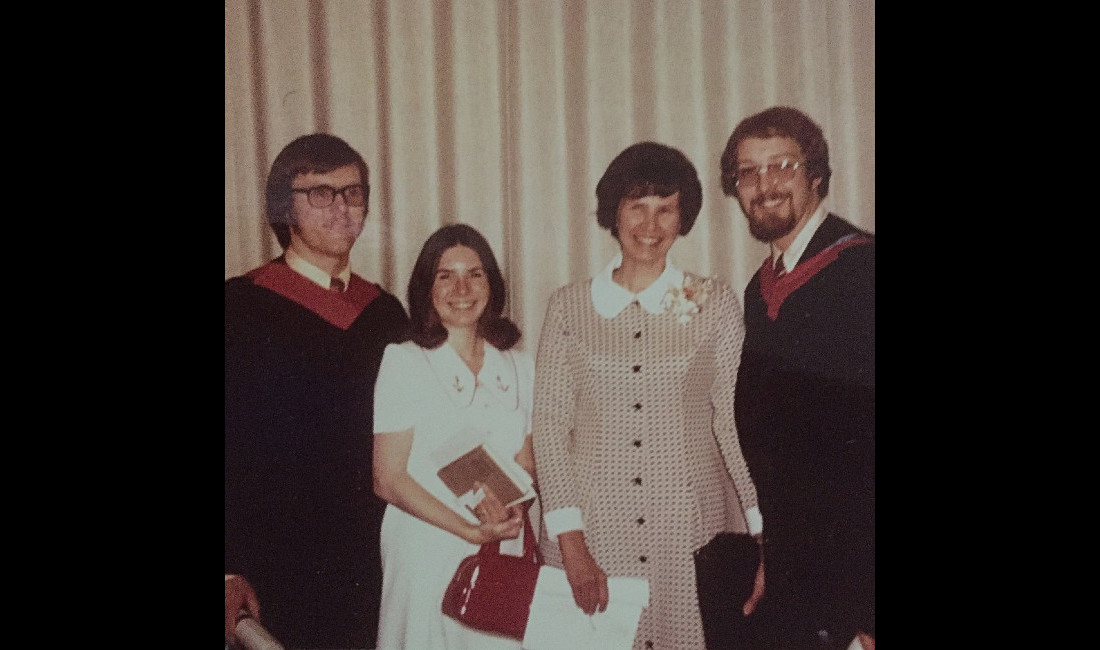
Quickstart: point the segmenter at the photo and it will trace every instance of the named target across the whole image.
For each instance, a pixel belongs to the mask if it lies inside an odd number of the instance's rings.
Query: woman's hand
[[[469,534],[464,537],[470,542],[478,545],[507,539],[515,539],[523,529],[522,510],[509,509],[508,512],[512,513],[510,517],[501,522],[491,522],[483,521],[477,525],[469,525]]]
[[[485,497],[471,510],[480,521],[468,541],[480,544],[516,538],[523,528],[523,522],[524,510],[517,506],[508,507],[504,505],[488,486],[480,482],[475,484],[475,489],[482,489]]]
[[[505,506],[488,486],[479,482],[475,484],[475,489],[481,489],[484,493],[484,497],[472,510],[473,514],[483,523],[501,523],[516,515],[511,508]]]
[[[567,579],[572,589],[576,605],[588,615],[606,611],[609,596],[606,573],[600,568],[588,550],[583,531],[575,530],[559,535],[559,545],[562,551],[562,557]]]

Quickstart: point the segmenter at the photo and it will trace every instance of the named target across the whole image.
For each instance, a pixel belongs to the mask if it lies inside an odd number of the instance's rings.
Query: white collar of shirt
[[[284,252],[284,257],[288,266],[292,269],[310,280],[326,289],[330,288],[331,277],[336,277],[341,279],[344,283],[345,288],[349,286],[351,274],[350,266],[346,266],[336,276],[331,276],[326,272],[307,261],[300,255],[295,252],[292,248],[288,247]]]
[[[451,345],[445,343],[434,349],[422,349],[430,367],[454,403],[459,406],[468,406],[473,403],[475,392],[481,391],[510,410],[518,409],[518,373],[514,362],[510,354],[501,351],[485,341],[483,363],[481,371],[476,377]]]
[[[603,317],[607,319],[613,318],[635,300],[650,314],[664,313],[665,309],[661,304],[664,297],[670,286],[682,286],[684,277],[682,271],[673,265],[670,258],[666,256],[665,270],[651,285],[636,295],[612,280],[612,272],[623,264],[621,251],[601,272],[592,279],[591,288],[591,296],[595,310]]]
[[[773,244],[771,248],[774,262],[777,263],[782,258],[785,268],[788,272],[792,270],[805,251],[814,234],[825,218],[826,212],[823,202],[821,203],[785,252],[780,252]]]

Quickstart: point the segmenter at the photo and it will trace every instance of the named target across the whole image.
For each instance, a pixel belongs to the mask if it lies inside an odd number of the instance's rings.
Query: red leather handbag
[[[478,553],[468,556],[461,562],[446,591],[442,603],[442,612],[453,619],[481,631],[504,635],[519,640],[523,639],[542,559],[535,543],[533,529],[529,518],[525,515],[523,538],[524,556],[516,556],[499,553],[499,542],[483,543]]]

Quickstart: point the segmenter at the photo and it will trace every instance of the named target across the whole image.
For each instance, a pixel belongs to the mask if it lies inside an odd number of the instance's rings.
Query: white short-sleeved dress
[[[488,444],[507,458],[517,454],[530,430],[534,365],[531,354],[520,350],[500,351],[486,342],[483,368],[476,378],[448,343],[430,351],[410,342],[386,346],[375,389],[374,424],[376,435],[411,429],[415,432],[408,465],[409,474],[430,492],[474,524],[478,521],[457,499],[435,473],[438,468],[430,454],[460,432],[472,427],[489,430]],[[381,533],[383,584],[377,648],[381,650],[482,649],[518,649],[521,642],[472,630],[441,614],[442,594],[462,559],[478,551],[478,546],[389,504],[385,510]],[[522,536],[502,543],[502,551],[522,555]]]

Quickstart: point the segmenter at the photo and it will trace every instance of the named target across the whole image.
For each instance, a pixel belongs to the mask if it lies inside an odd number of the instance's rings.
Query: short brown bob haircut
[[[620,202],[623,198],[632,199],[653,196],[667,197],[679,192],[680,217],[680,235],[689,234],[701,209],[702,199],[701,185],[695,167],[682,152],[669,146],[653,142],[641,142],[630,146],[612,160],[596,187],[598,225],[611,231],[612,236],[618,239],[617,214]]]

